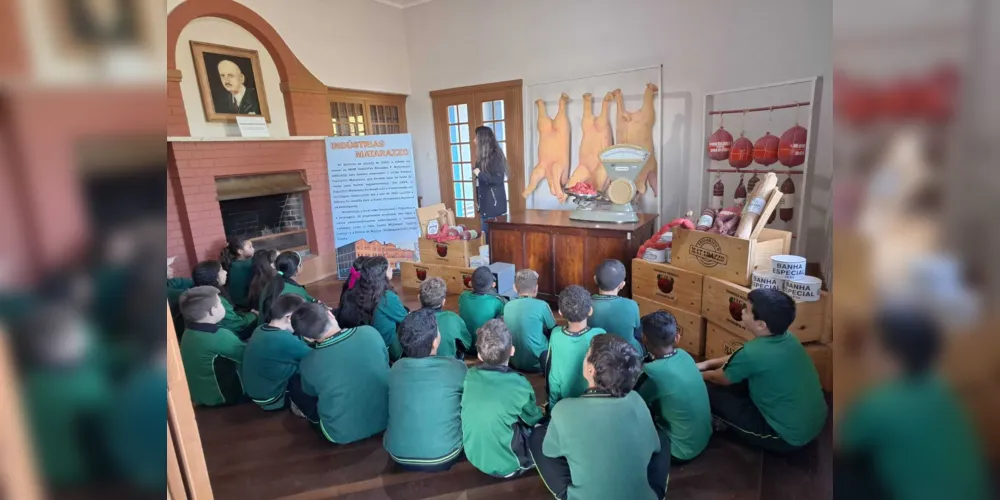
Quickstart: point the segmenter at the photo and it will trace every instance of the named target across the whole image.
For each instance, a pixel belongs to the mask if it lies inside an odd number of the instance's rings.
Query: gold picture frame
[[[190,41],[195,70],[207,122],[235,122],[237,116],[263,116],[268,124],[271,121],[258,53],[256,50],[246,49],[202,42]],[[223,68],[222,61],[231,63]]]

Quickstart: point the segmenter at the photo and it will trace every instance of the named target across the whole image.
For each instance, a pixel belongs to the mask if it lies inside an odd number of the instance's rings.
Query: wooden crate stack
[[[458,294],[471,289],[471,277],[474,269],[470,267],[470,259],[478,254],[482,239],[439,242],[427,238],[429,224],[433,220],[449,219],[447,223],[454,225],[454,214],[441,203],[431,206],[417,209],[417,214],[420,224],[421,234],[418,242],[419,262],[401,262],[400,267],[402,284],[405,289],[419,289],[421,283],[430,278],[437,277],[444,279],[451,294]]]

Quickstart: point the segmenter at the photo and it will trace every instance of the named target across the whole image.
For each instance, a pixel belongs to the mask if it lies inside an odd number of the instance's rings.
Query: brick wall
[[[333,255],[332,217],[325,157],[324,142],[320,140],[269,140],[262,141],[170,142],[169,171],[172,183],[167,194],[174,206],[168,200],[168,251],[172,255],[186,254],[186,265],[179,256],[174,268],[179,275],[187,274],[196,261],[216,258],[225,241],[221,210],[216,197],[215,177],[239,175],[272,173],[296,170],[303,171],[311,190],[303,194],[310,245],[313,255]],[[172,219],[171,210],[177,213],[176,220]]]

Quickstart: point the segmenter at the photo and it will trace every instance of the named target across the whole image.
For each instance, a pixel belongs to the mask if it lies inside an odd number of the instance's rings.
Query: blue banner
[[[384,255],[394,268],[402,261],[416,261],[419,224],[417,216],[417,194],[411,135],[406,134],[342,137],[327,137],[326,149],[335,245],[337,249],[338,276],[345,279],[355,257]]]

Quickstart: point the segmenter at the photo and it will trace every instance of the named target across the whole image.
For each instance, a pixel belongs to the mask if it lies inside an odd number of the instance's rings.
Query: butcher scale
[[[635,180],[651,154],[642,147],[624,144],[611,146],[600,152],[599,158],[607,174],[609,181],[608,186],[604,191],[592,196],[568,193],[577,206],[570,215],[571,220],[614,223],[636,223],[639,219],[633,203],[637,194]]]

